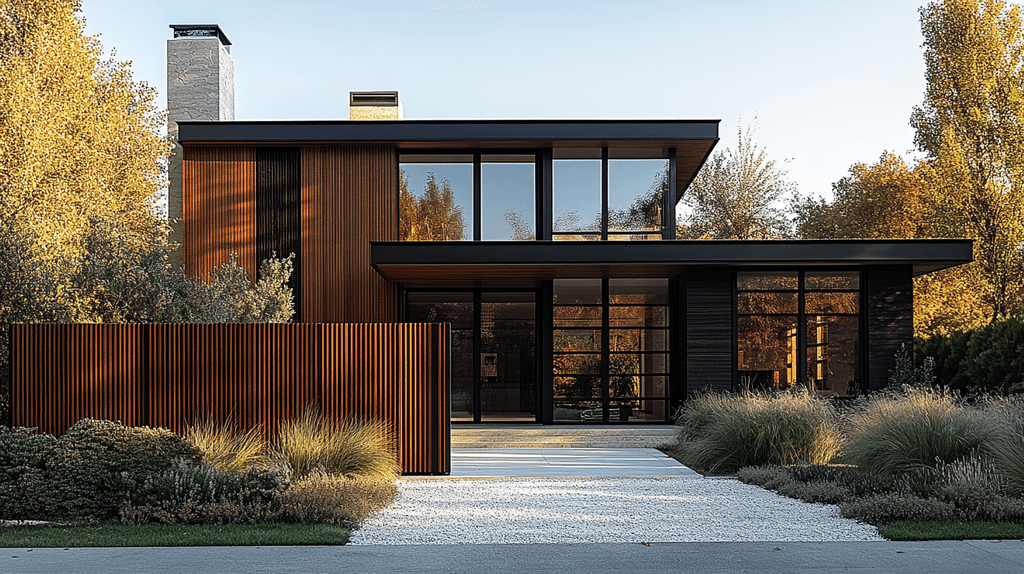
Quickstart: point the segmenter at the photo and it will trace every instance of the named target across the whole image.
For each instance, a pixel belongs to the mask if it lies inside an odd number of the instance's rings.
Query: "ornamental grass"
[[[747,392],[742,394],[702,393],[690,399],[677,415],[677,424],[682,426],[678,451],[683,463],[711,473],[733,472],[742,467],[768,464],[787,465],[802,461],[813,464],[826,464],[838,455],[843,443],[834,407],[804,389],[782,392]]]

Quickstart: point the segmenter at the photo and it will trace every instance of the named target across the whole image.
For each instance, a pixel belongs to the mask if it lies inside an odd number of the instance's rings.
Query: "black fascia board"
[[[380,121],[321,120],[313,121],[178,121],[178,141],[182,143],[366,143],[399,144],[406,142],[477,142],[513,140],[527,142],[562,141],[653,141],[718,140],[718,120],[386,120]]]
[[[773,266],[815,266],[913,265],[917,274],[973,262],[973,241],[968,239],[912,239],[908,240],[679,240],[642,242],[620,241],[541,241],[375,242],[371,242],[371,264],[375,266],[406,265],[656,265],[688,265]]]

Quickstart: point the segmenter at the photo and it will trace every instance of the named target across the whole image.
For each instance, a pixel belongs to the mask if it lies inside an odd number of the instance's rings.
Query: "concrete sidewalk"
[[[423,480],[481,478],[568,478],[701,477],[696,473],[654,448],[626,448],[622,449],[600,448],[452,448],[452,471],[450,476],[436,477],[403,477],[403,480]]]
[[[32,574],[134,574],[140,572],[275,574],[318,572],[399,573],[505,573],[598,574],[694,572],[732,574],[751,571],[766,574],[817,573],[834,571],[903,574],[954,574],[980,572],[987,574],[1020,574],[1024,569],[1024,542],[1014,540],[997,543],[992,541],[945,542],[717,543],[582,544],[414,546],[264,547],[119,548],[61,549],[4,549],[0,559],[0,572]]]

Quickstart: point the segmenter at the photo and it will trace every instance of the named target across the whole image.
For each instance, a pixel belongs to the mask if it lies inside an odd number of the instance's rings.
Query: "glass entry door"
[[[532,292],[409,292],[406,296],[406,320],[410,322],[452,322],[452,422],[537,422],[538,387],[536,341],[536,294]]]

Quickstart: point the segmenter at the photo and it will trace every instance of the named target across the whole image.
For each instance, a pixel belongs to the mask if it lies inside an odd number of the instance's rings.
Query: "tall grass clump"
[[[934,390],[907,388],[904,394],[896,396],[881,396],[870,399],[862,410],[849,418],[848,440],[845,460],[868,472],[892,475],[900,475],[953,463],[977,452],[997,430],[997,421],[983,409],[965,409],[957,397]]]
[[[282,422],[279,426],[278,449],[297,477],[301,479],[316,471],[332,475],[357,476],[395,480],[401,471],[396,455],[394,433],[390,426],[382,422],[348,419],[337,422],[327,419],[315,408],[307,407],[298,418]]]
[[[787,465],[802,461],[814,464],[826,464],[838,455],[843,443],[834,408],[805,389],[780,392],[762,391],[739,394],[703,393],[689,399],[677,415],[677,423],[682,427],[677,450],[684,464],[709,472],[733,472],[741,467],[768,464]]]
[[[220,471],[229,472],[243,472],[250,469],[265,466],[268,460],[267,453],[267,444],[262,432],[262,426],[253,427],[243,432],[236,431],[230,419],[219,425],[211,418],[207,418],[186,426],[185,438],[202,452],[202,462]]]

